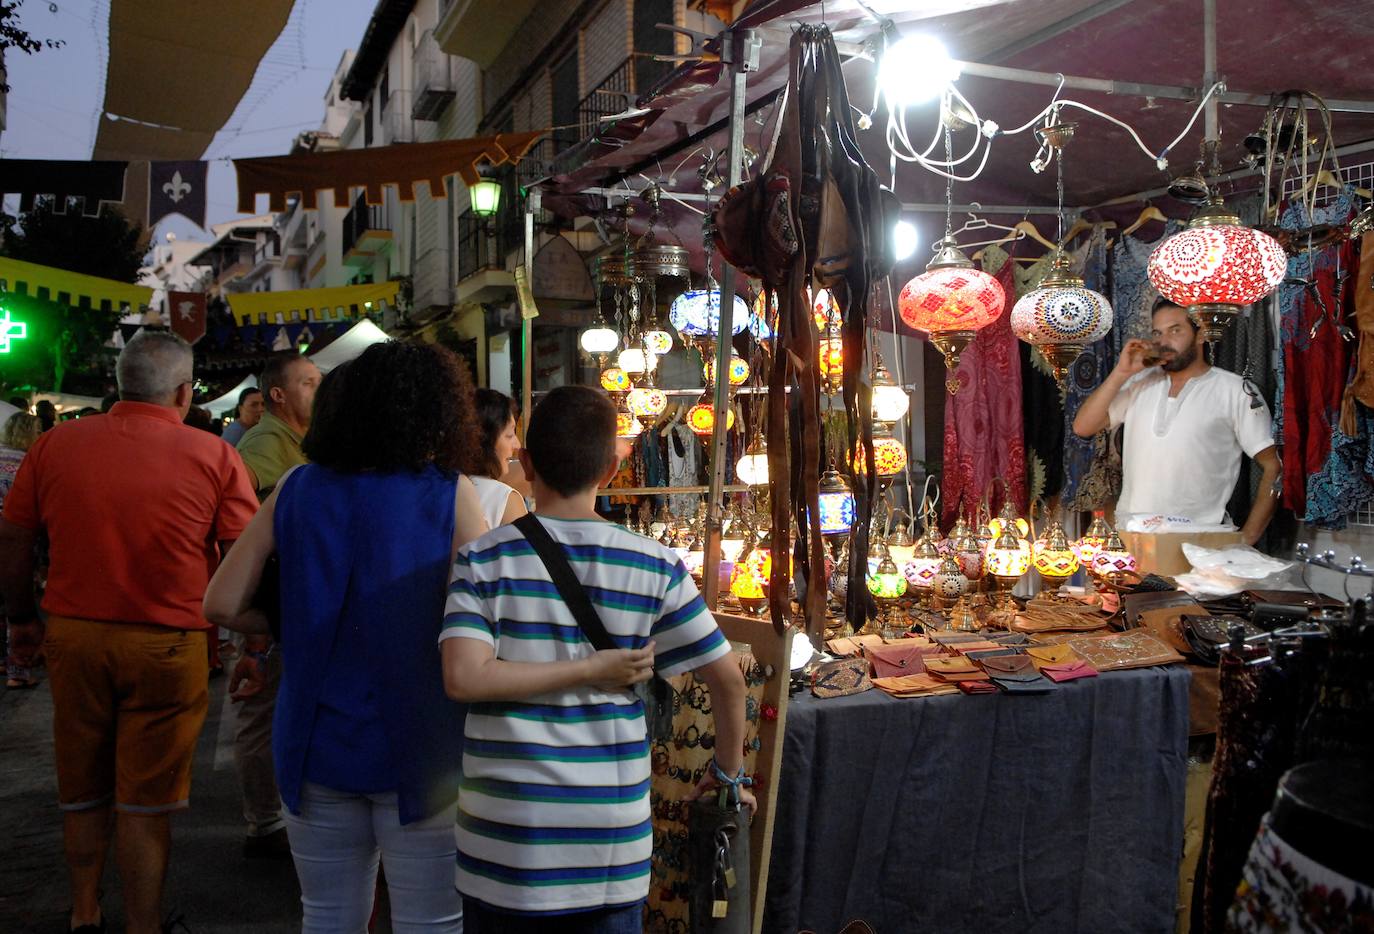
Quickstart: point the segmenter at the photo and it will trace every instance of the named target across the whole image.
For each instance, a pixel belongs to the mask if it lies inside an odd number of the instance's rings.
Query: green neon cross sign
[[[27,337],[27,330],[25,322],[11,320],[9,310],[0,310],[0,353],[9,353],[11,349],[11,340],[23,339]]]

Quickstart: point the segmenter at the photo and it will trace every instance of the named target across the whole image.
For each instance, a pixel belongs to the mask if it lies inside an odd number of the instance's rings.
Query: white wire
[[[1215,82],[1208,90],[1201,100],[1181,133],[1158,154],[1161,159],[1187,135],[1195,123],[1197,118],[1210,98],[1225,86],[1220,82]]]

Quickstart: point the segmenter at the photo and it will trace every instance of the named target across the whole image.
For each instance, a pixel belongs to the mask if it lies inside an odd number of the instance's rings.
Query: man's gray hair
[[[193,354],[190,345],[179,336],[169,331],[154,331],[145,329],[136,334],[122,350],[117,360],[116,373],[121,400],[166,404],[181,384],[192,381],[193,375]]]

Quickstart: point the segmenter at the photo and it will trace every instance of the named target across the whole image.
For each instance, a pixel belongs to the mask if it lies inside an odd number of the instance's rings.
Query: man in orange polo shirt
[[[189,345],[171,333],[143,331],[124,348],[116,365],[121,398],[107,416],[63,423],[41,437],[25,457],[0,517],[0,582],[10,619],[33,621],[32,543],[39,528],[47,530],[52,562],[43,604],[48,631],[44,645],[54,703],[54,741],[66,856],[73,892],[72,930],[86,932],[104,931],[98,891],[110,838],[112,807],[117,861],[129,934],[151,934],[160,930],[160,903],[170,847],[170,813],[188,806],[192,756],[208,708],[207,661],[202,596],[222,552],[243,532],[258,504],[240,457],[217,437],[181,424],[192,398],[192,354]]]

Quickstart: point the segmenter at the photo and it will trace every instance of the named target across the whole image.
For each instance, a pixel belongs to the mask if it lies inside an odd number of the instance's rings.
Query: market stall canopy
[[[325,373],[357,357],[371,345],[392,339],[370,320],[362,320],[352,328],[309,357]]]
[[[294,0],[256,0],[250,5],[192,0],[111,0],[109,20],[109,52],[103,109],[93,153],[96,160],[164,159],[185,160],[200,159],[216,133],[230,117],[252,81],[260,61],[285,26]]]
[[[250,374],[237,385],[219,397],[203,404],[214,418],[221,418],[224,414],[233,409],[239,404],[239,396],[244,390],[258,385],[256,376]]]
[[[1193,87],[1202,83],[1203,18],[1198,0],[1125,3],[1120,0],[959,0],[917,5],[894,0],[863,3],[895,21],[900,34],[926,33],[940,38],[956,60],[1044,72],[1044,84],[1025,84],[966,74],[956,84],[983,117],[1011,129],[1033,118],[1052,98],[1057,72],[1118,83],[1116,93],[1068,89],[1060,94],[1124,119],[1156,153],[1179,134],[1197,106],[1196,100],[1150,99],[1132,91],[1123,81]],[[1319,5],[1259,0],[1251,4],[1218,4],[1218,70],[1231,94],[1246,92],[1259,97],[1221,107],[1221,163],[1227,170],[1241,164],[1244,136],[1258,128],[1272,92],[1307,87],[1333,100],[1374,101],[1374,75],[1360,61],[1374,39],[1374,25],[1362,0],[1339,0]],[[597,134],[559,162],[575,167],[547,181],[546,207],[563,214],[593,213],[597,199],[578,193],[659,179],[667,190],[699,195],[702,156],[724,152],[730,80],[718,60],[684,64],[626,114],[607,120]],[[794,24],[824,22],[852,52],[879,35],[879,26],[855,0],[754,0],[736,25],[759,28],[763,40],[759,70],[748,75],[746,144],[758,154],[767,150],[775,102],[787,79],[788,40]],[[1082,112],[1064,112],[1080,125],[1066,160],[1066,205],[1081,207],[1162,187],[1196,159],[1204,128],[1200,119],[1170,153],[1170,169],[1161,171],[1121,127]],[[1028,166],[1039,145],[1033,133],[995,137],[987,165],[975,181],[954,184],[954,201],[1017,205],[1055,203],[1055,172],[1034,173]],[[917,166],[898,163],[896,191],[904,203],[943,203],[945,179]],[[1374,113],[1336,112],[1334,126],[1337,146],[1374,140]],[[890,179],[885,110],[879,110],[861,140],[867,160]],[[844,66],[852,102],[866,109],[872,105],[874,63],[856,56]],[[701,215],[664,199],[666,220],[686,242],[700,241]],[[937,133],[936,103],[909,110],[907,122],[919,150]],[[972,128],[954,133],[956,155],[968,147]]]
[[[400,285],[398,280],[386,282],[328,288],[271,292],[229,293],[225,295],[233,314],[241,325],[283,323],[294,321],[334,321],[349,317],[358,317],[376,309],[383,303],[394,306]]]
[[[0,256],[0,279],[6,291],[74,307],[99,307],[105,309],[114,309],[125,306],[135,309],[150,303],[153,290],[147,287],[55,268]]]
[[[445,197],[444,177],[457,173],[468,186],[479,181],[479,165],[516,165],[544,131],[538,131],[372,148],[298,153],[286,156],[233,160],[238,182],[238,208],[241,213],[254,213],[257,194],[269,195],[269,212],[283,212],[289,196],[299,196],[304,210],[316,209],[318,191],[332,188],[335,207],[348,208],[353,188],[364,188],[368,204],[381,204],[383,187],[396,185],[400,201],[414,201],[414,184],[427,181],[431,197]]]

